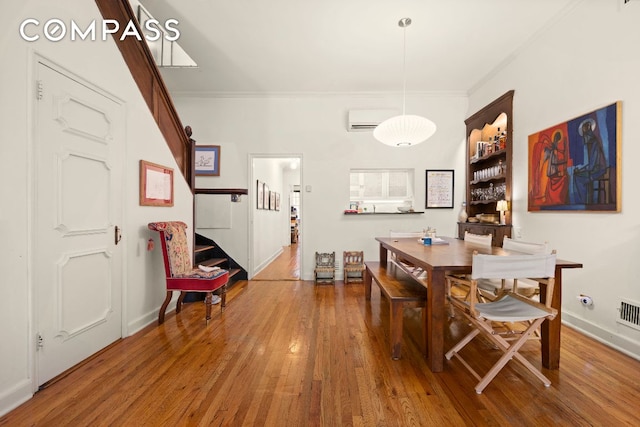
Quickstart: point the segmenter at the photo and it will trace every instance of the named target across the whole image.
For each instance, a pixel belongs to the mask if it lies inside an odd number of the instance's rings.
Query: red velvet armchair
[[[204,271],[192,264],[187,242],[186,230],[187,226],[184,222],[174,221],[170,222],[156,222],[147,224],[150,230],[158,231],[160,235],[165,270],[167,294],[159,312],[158,323],[163,324],[166,309],[172,297],[173,291],[179,291],[180,295],[177,302],[176,313],[180,313],[183,300],[187,292],[206,292],[205,302],[206,306],[206,323],[208,324],[211,317],[211,306],[214,291],[219,291],[221,300],[221,312],[223,312],[226,305],[226,291],[229,275],[227,270],[217,268],[212,271]]]

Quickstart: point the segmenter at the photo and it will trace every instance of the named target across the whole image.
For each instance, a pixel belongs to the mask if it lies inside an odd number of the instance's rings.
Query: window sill
[[[423,211],[415,211],[411,212],[359,212],[361,213],[355,212],[344,212],[344,215],[352,216],[371,215],[403,215],[422,214],[425,212]]]

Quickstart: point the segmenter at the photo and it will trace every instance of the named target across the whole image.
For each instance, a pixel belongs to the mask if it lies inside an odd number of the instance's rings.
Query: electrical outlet
[[[514,227],[515,238],[517,239],[521,239],[523,235],[521,227]]]

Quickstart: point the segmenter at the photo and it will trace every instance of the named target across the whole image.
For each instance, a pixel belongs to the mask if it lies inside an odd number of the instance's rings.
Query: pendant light
[[[425,141],[435,133],[436,129],[436,125],[430,120],[421,116],[405,114],[406,100],[406,29],[411,23],[411,18],[402,18],[398,23],[399,27],[404,28],[403,59],[403,104],[402,115],[392,117],[379,124],[374,130],[373,135],[377,140],[387,145],[397,147],[415,145]]]

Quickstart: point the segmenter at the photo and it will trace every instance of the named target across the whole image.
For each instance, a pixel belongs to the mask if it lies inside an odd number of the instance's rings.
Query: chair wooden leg
[[[223,313],[226,307],[226,298],[227,288],[227,284],[226,284],[222,286],[220,295],[221,299],[221,313]]]
[[[445,359],[449,360],[465,346],[475,338],[481,331],[477,329],[474,329],[449,350],[445,355]]]
[[[479,381],[475,388],[476,393],[480,394],[510,360],[515,358],[538,378],[547,388],[551,384],[550,380],[523,356],[518,351],[545,319],[534,320],[527,330],[523,332],[519,339],[511,344],[501,336],[497,334],[493,334],[490,322],[486,323],[472,320],[472,324],[477,328],[473,330],[444,355],[448,361],[454,356],[458,358],[463,364]],[[458,353],[462,348],[482,332],[482,337],[485,337],[504,353],[501,357],[490,369],[483,377],[480,377],[462,357]]]
[[[173,291],[167,291],[167,293],[164,301],[159,311],[158,324],[162,324],[164,322],[165,314],[166,309],[172,297],[172,295]]]
[[[509,346],[507,341],[498,335],[491,335],[487,337],[494,341],[499,345],[503,347],[504,353],[502,357],[498,360],[477,385],[475,388],[477,394],[481,394],[484,389],[509,361],[515,358],[521,363],[539,379],[541,380],[546,387],[550,387],[551,381],[545,376],[528,361],[518,351],[527,340],[532,332],[545,319],[539,319],[534,322],[535,327],[531,327],[516,341]]]
[[[206,320],[206,324],[208,325],[211,318],[212,297],[212,292],[207,292],[206,295],[205,300],[206,314],[205,318]]]
[[[180,313],[182,308],[183,301],[186,296],[187,293],[183,291],[181,291],[180,295],[177,301],[176,308],[176,313]]]

